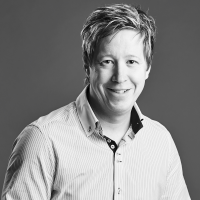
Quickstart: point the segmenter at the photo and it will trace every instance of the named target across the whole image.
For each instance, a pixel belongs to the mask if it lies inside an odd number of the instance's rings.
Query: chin
[[[130,103],[132,104],[125,102],[121,103],[113,104],[109,106],[113,113],[126,113],[131,111],[134,104],[135,103]]]

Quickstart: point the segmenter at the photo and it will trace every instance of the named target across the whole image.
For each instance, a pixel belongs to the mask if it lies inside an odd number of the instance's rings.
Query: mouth
[[[119,94],[123,94],[129,91],[131,89],[113,89],[109,88],[107,89],[115,93]]]

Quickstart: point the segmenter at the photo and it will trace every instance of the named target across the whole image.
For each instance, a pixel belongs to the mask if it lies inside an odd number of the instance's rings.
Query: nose
[[[120,63],[120,62],[116,64],[114,68],[112,77],[112,81],[118,83],[122,83],[127,81],[127,68],[125,64],[124,63]]]

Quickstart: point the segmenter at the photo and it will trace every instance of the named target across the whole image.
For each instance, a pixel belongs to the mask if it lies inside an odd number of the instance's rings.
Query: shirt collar
[[[79,118],[87,136],[89,136],[94,132],[97,127],[99,121],[95,115],[88,101],[87,97],[87,93],[89,86],[86,86],[79,96],[77,97],[76,101],[76,105]],[[141,121],[143,120],[143,116],[137,104],[135,103],[131,112],[131,123],[133,131],[136,134],[143,126],[142,122]]]
[[[133,131],[135,134],[143,127],[142,120],[143,122],[143,116],[136,102],[135,103],[132,109],[131,114],[131,123]]]
[[[85,131],[87,136],[89,136],[94,132],[96,128],[96,124],[98,121],[98,120],[95,115],[88,101],[87,96],[87,92],[88,86],[86,86],[79,96],[78,96],[76,100],[76,104],[78,115],[80,119],[82,125]]]

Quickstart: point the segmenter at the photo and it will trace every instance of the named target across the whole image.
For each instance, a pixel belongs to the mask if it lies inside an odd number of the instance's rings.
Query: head
[[[85,84],[90,84],[89,73],[89,68],[91,67],[95,57],[95,53],[102,39],[108,36],[113,35],[121,30],[126,29],[133,30],[139,32],[139,34],[143,36],[143,50],[145,58],[148,68],[151,66],[153,57],[155,37],[156,35],[156,28],[154,19],[150,16],[149,16],[143,11],[139,7],[135,7],[124,4],[114,4],[114,5],[97,8],[87,19],[85,23],[81,32],[82,39],[83,57],[84,69],[86,73]]]
[[[120,4],[110,6],[96,9],[89,17],[86,22],[81,33],[83,40],[83,56],[84,66],[86,73],[86,84],[89,84],[89,89],[88,98],[89,102],[96,114],[100,117],[111,119],[110,116],[129,116],[130,113],[135,102],[141,93],[145,85],[145,81],[148,77],[151,67],[155,37],[155,24],[153,18],[148,16],[138,8]]]

